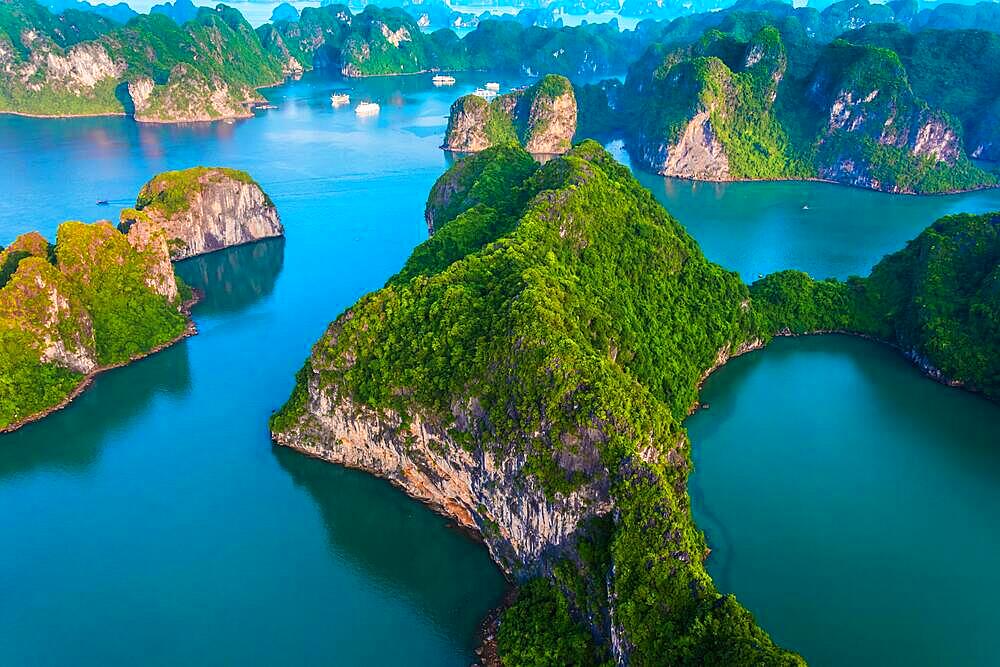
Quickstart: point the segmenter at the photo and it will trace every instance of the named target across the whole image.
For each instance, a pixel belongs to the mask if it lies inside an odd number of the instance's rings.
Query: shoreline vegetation
[[[691,447],[681,423],[699,405],[700,387],[728,359],[762,348],[775,337],[842,332],[888,343],[937,381],[981,390],[988,399],[1000,396],[989,378],[1000,375],[999,335],[1000,310],[986,290],[1000,254],[1000,215],[947,216],[877,264],[867,278],[816,281],[797,271],[778,272],[748,285],[703,258],[696,244],[636,180],[595,142],[586,141],[541,167],[515,146],[497,146],[458,161],[437,181],[428,198],[426,217],[431,234],[382,290],[366,295],[331,324],[300,372],[289,402],[270,419],[275,444],[381,477],[464,527],[476,527],[493,557],[519,588],[497,612],[500,626],[485,625],[483,655],[495,637],[498,655],[509,663],[599,664],[609,659],[649,665],[658,661],[740,665],[800,664],[801,657],[777,647],[734,598],[716,592],[702,565],[710,550],[690,514],[686,482]],[[440,340],[434,350],[410,348],[410,342]],[[551,525],[565,526],[566,534],[549,533]]]
[[[447,28],[426,33],[404,9],[369,6],[355,15],[344,4],[304,9],[297,20],[280,20],[252,29],[239,11],[225,6],[202,8],[181,26],[162,15],[138,15],[123,25],[83,12],[55,16],[32,0],[11,0],[0,7],[0,42],[9,41],[11,54],[0,87],[0,111],[45,119],[124,114],[149,124],[199,123],[253,118],[255,106],[268,104],[264,91],[314,68],[338,71],[346,78],[417,75],[438,72],[508,71],[519,75],[594,79],[627,72],[624,82],[612,78],[576,87],[579,110],[576,139],[621,133],[636,168],[666,176],[710,182],[818,181],[902,194],[954,194],[998,187],[998,171],[984,169],[970,158],[998,164],[1000,146],[990,81],[1000,74],[1000,34],[959,29],[931,30],[900,7],[842,1],[822,10],[743,1],[718,12],[697,13],[672,21],[645,21],[630,32],[605,24],[543,28],[501,18],[483,20],[462,38]],[[501,98],[484,134],[525,135],[526,111],[511,107],[516,94]],[[969,71],[958,84],[940,73]],[[980,65],[976,53],[985,54],[989,67],[973,76]],[[445,145],[464,153],[460,144],[446,136]]]
[[[10,432],[65,407],[84,392],[98,374],[144,358],[198,333],[190,311],[202,296],[185,284],[175,272],[173,261],[284,234],[274,203],[247,172],[221,167],[197,167],[157,174],[138,193],[134,207],[121,210],[117,227],[105,219],[91,224],[70,220],[59,225],[54,245],[36,232],[24,233],[0,251],[0,433]]]
[[[106,372],[126,366],[156,354],[198,333],[197,326],[192,317],[191,310],[205,295],[199,291],[191,288],[191,298],[181,304],[179,310],[187,320],[185,329],[173,339],[158,345],[144,352],[137,353],[128,359],[103,366],[99,366],[82,377],[79,384],[59,403],[0,428],[0,434],[12,433],[31,423],[39,421],[56,412],[66,408],[86,391],[98,376]]]

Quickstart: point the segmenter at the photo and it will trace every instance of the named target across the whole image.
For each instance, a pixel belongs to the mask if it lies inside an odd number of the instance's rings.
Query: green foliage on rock
[[[536,578],[521,586],[515,603],[504,612],[497,634],[497,650],[506,665],[511,667],[523,665],[573,665],[582,667],[599,664],[596,648],[590,633],[572,618],[567,600],[550,579]]]
[[[125,236],[111,226],[103,223],[89,224],[71,221],[59,225],[55,253],[59,269],[71,282],[93,321],[98,363],[102,366],[121,363],[174,339],[185,330],[186,319],[173,304],[151,290],[145,282],[150,269],[142,255],[131,246]]]
[[[760,308],[771,332],[787,328],[796,333],[835,330],[859,333],[895,345],[925,369],[944,380],[958,382],[997,400],[1000,396],[1000,215],[994,213],[979,215],[953,215],[938,220],[898,252],[885,256],[866,278],[852,278],[846,282],[828,281],[816,282],[800,272],[781,272],[764,278],[752,286],[755,305]]]
[[[193,194],[201,189],[203,180],[207,178],[229,178],[243,183],[256,185],[256,181],[245,171],[220,167],[198,167],[160,173],[143,186],[137,197],[135,208],[128,210],[143,213],[157,212],[165,217],[170,217],[189,208]]]
[[[0,288],[0,430],[60,403],[75,390],[86,374],[100,367],[123,363],[183,334],[188,322],[177,306],[155,292],[149,284],[157,267],[151,266],[152,256],[132,248],[125,236],[106,223],[67,222],[60,225],[53,248],[37,233],[21,237],[2,254],[3,265],[14,269]]]
[[[963,111],[960,104],[924,83],[918,88],[936,104],[932,106],[911,87],[909,71],[896,51],[876,44],[875,26],[860,32],[857,44],[840,39],[825,45],[807,37],[799,26],[763,24],[749,36],[735,14],[718,29],[710,29],[699,40],[678,47],[654,46],[630,69],[620,124],[640,165],[671,175],[721,180],[750,179],[820,178],[883,190],[920,193],[948,192],[995,185],[996,177],[974,165],[967,154],[992,150],[988,139],[979,137],[974,151],[963,146],[963,123],[971,128],[971,122],[950,113]],[[995,95],[990,84],[972,84],[978,95],[964,94],[963,100]],[[885,39],[880,41],[905,46],[907,41]]]
[[[596,143],[587,142],[523,175],[515,197],[455,206],[453,220],[434,224],[437,232],[413,258],[434,257],[390,281],[382,290],[366,296],[335,321],[315,348],[290,402],[271,421],[276,434],[298,428],[309,419],[305,392],[321,391],[325,399],[413,417],[453,435],[457,447],[526,460],[518,474],[526,485],[539,485],[552,502],[604,478],[616,514],[597,519],[605,528],[585,531],[566,560],[553,565],[551,580],[528,584],[519,603],[501,621],[500,647],[506,664],[561,664],[598,661],[608,652],[607,614],[611,613],[636,665],[728,659],[730,664],[796,664],[800,658],[775,646],[739,605],[717,592],[704,568],[705,540],[692,521],[685,483],[691,462],[682,421],[696,398],[698,382],[724,353],[757,343],[763,326],[739,277],[707,261],[689,235],[630,174]],[[439,214],[478,184],[489,160],[504,160],[504,175],[519,163],[508,148],[458,163],[434,188],[454,199],[430,198]],[[475,238],[450,256],[425,251],[453,226]],[[454,407],[472,401],[482,409],[474,423],[458,423]],[[508,209],[514,225],[488,226],[488,214]],[[565,462],[578,455],[594,459],[596,469],[569,468]]]
[[[197,17],[181,26],[162,14],[137,16],[125,25],[118,25],[85,12],[69,12],[56,16],[31,0],[10,0],[0,4],[0,51],[9,50],[8,74],[0,78],[0,111],[45,115],[113,114],[128,112],[133,101],[137,116],[150,120],[184,120],[245,113],[244,103],[257,98],[256,88],[277,83],[283,78],[283,63],[264,50],[256,34],[238,11],[220,4],[216,9],[199,8]],[[148,83],[149,91],[130,100],[126,84]],[[25,42],[22,34],[35,33],[33,41]]]

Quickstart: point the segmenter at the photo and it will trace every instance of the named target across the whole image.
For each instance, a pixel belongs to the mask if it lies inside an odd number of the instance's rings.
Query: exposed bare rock
[[[657,173],[676,177],[710,180],[728,180],[730,175],[728,157],[712,126],[710,115],[707,111],[701,111],[694,116],[685,127],[678,141],[672,145],[645,146],[644,159],[656,169]]]
[[[149,248],[149,239],[155,239],[157,230],[164,234],[171,259],[175,260],[283,234],[283,228],[273,203],[256,182],[245,172],[230,169],[198,167],[186,170],[160,174],[147,183],[139,193],[135,208],[122,211],[120,228],[139,246]]]
[[[577,103],[572,85],[564,77],[549,75],[527,88],[499,96],[489,102],[477,95],[466,95],[452,105],[443,146],[446,150],[461,152],[479,152],[491,146],[517,143],[533,154],[560,154],[569,150],[577,127]]]
[[[0,291],[0,329],[12,327],[25,334],[43,363],[54,363],[79,373],[88,373],[97,366],[93,325],[89,315],[57,268],[41,257],[30,257],[20,261],[11,279]]]
[[[487,127],[492,111],[488,102],[481,97],[474,95],[466,95],[455,101],[451,107],[444,143],[442,147],[446,150],[460,152],[479,152],[491,146],[492,142],[487,132]]]
[[[610,511],[607,483],[603,478],[557,500],[550,500],[524,472],[524,456],[509,456],[499,463],[489,452],[465,450],[443,430],[416,414],[404,425],[399,415],[391,411],[376,412],[366,407],[336,398],[321,388],[316,372],[309,386],[309,418],[294,430],[275,435],[277,442],[324,460],[357,468],[389,480],[410,495],[450,517],[461,526],[479,531],[495,559],[509,572],[537,562],[546,553],[559,550],[585,518]],[[478,420],[476,399],[471,399],[465,404],[452,406],[458,423]],[[592,438],[594,434],[581,434],[581,440]]]
[[[138,224],[130,227],[126,236],[130,244],[146,258],[148,268],[145,278],[146,285],[155,292],[174,302],[179,298],[179,293],[165,233],[162,228],[149,224]]]

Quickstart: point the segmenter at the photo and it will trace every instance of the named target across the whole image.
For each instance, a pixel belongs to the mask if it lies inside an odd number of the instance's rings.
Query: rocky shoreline
[[[741,178],[721,179],[699,178],[677,175],[664,175],[641,166],[637,168],[644,172],[665,178],[696,183],[723,184],[742,183],[820,183],[890,195],[898,195],[925,198],[945,197],[954,195],[985,191],[1000,188],[1000,183],[994,184],[984,184],[969,188],[935,192],[920,192],[868,187],[858,184],[817,177],[785,178]]]
[[[98,375],[117,368],[123,367],[157,353],[181,341],[198,333],[197,326],[191,316],[191,309],[205,296],[199,291],[192,288],[192,298],[182,304],[179,309],[188,321],[184,331],[173,339],[156,346],[145,352],[132,356],[128,360],[113,364],[98,367],[83,376],[79,384],[61,402],[46,409],[9,424],[0,430],[0,434],[13,432],[33,422],[38,421],[52,414],[69,406],[72,402],[86,391]]]
[[[862,339],[888,347],[901,355],[915,367],[927,378],[945,386],[962,390],[981,396],[987,400],[991,400],[988,396],[978,389],[967,385],[960,381],[946,377],[942,372],[913,350],[908,351],[892,343],[866,334],[845,330],[825,330],[798,334],[785,329],[774,334],[774,338],[794,338],[810,336],[840,335]],[[726,353],[724,359],[707,370],[698,385],[700,390],[710,376],[723,367],[731,359],[756,351],[765,349],[768,345],[758,339],[750,344],[742,347],[732,354]],[[697,399],[692,405],[688,413],[689,416],[702,409],[702,403]],[[723,351],[720,351],[720,360],[723,356]]]

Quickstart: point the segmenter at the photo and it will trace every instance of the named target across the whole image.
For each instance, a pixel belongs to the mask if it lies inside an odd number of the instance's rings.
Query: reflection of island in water
[[[221,250],[175,263],[176,273],[189,285],[203,293],[203,298],[196,307],[198,315],[231,314],[245,309],[273,292],[277,278],[283,267],[285,240],[282,236]]]
[[[505,579],[490,559],[486,549],[458,530],[447,530],[448,521],[399,491],[388,487],[388,483],[364,473],[313,459],[283,447],[274,447],[274,454],[279,464],[289,473],[296,484],[309,492],[321,513],[332,551],[355,565],[383,585],[412,603],[448,635],[474,638],[479,622],[500,600],[505,588]]]
[[[101,447],[108,442],[108,434],[125,426],[131,419],[144,412],[157,394],[181,395],[189,391],[191,384],[188,344],[185,340],[151,356],[99,375],[85,392],[65,408],[57,411],[39,421],[29,424],[14,432],[3,435],[0,444],[0,480],[38,468],[73,470],[86,468],[98,459]]]

